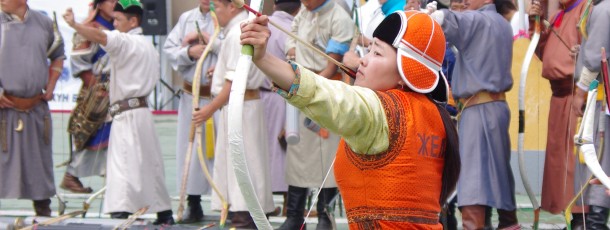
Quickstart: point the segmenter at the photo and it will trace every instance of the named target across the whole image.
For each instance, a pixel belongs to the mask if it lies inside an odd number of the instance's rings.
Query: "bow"
[[[215,183],[204,160],[201,139],[202,131],[202,127],[200,126],[196,128],[195,138],[197,141],[197,153],[199,162],[203,172],[206,178],[213,189],[217,194],[222,204],[222,208],[219,222],[219,226],[222,228],[224,227],[228,214],[229,205],[226,199],[222,194]],[[220,31],[220,26],[216,15],[213,1],[210,1],[210,14],[212,19],[214,23],[214,32],[210,39],[208,43],[209,44],[205,49],[201,58],[205,59],[205,58],[211,49],[211,47],[218,35]],[[199,64],[196,69],[195,74],[196,78],[200,78],[202,70]],[[209,132],[206,137],[213,137],[213,133]],[[195,98],[193,101],[193,107],[198,106],[198,101],[195,105]],[[210,145],[214,143],[206,143],[206,147],[210,146]],[[213,119],[209,118],[205,125]],[[195,84],[193,84],[193,90],[195,90]],[[208,153],[213,150],[207,149]]]
[[[177,220],[181,222],[183,215],[186,189],[193,147],[195,138],[198,138],[198,144],[200,149],[201,141],[201,136],[202,128],[193,122],[191,122],[189,134],[189,143],[185,157],[185,160],[183,164],[183,168],[181,185],[179,206],[177,212]],[[212,1],[210,1],[210,11],[214,24],[214,33],[197,62],[192,85],[192,106],[195,111],[199,110],[200,80],[201,79],[202,67],[204,61],[211,50],[212,44],[218,35],[220,30]],[[200,158],[200,162],[202,165],[202,169],[210,185],[219,195],[219,197],[223,205],[223,209],[221,212],[220,225],[224,226],[228,212],[228,204],[225,198],[219,193],[217,188],[210,176],[204,161]],[[204,40],[200,30],[199,24],[196,21],[196,29],[201,43]]]
[[[585,163],[592,174],[587,181],[591,180],[595,175],[606,188],[610,189],[610,180],[599,164],[599,160],[604,152],[602,150],[598,155],[593,143],[594,131],[595,103],[597,96],[597,91],[598,81],[596,80],[590,84],[586,107],[578,134],[574,137],[576,146],[578,146],[584,157]],[[604,82],[604,89],[606,93],[606,105],[608,106],[610,102],[608,93],[610,89],[608,77],[608,68],[605,49],[603,46],[601,50],[602,54],[601,66],[602,70],[602,78]],[[587,182],[569,204],[565,212],[565,218],[567,229],[571,230],[571,226],[570,222],[571,216],[569,212],[576,201],[588,186]]]
[[[49,48],[46,54],[48,58],[60,45],[64,43],[63,38],[59,30],[57,19],[55,10],[54,12],[53,10],[53,22],[52,24],[53,28],[54,40]],[[59,207],[58,208],[58,214],[63,215],[65,211],[66,207],[66,203],[56,192],[56,197],[58,200]],[[22,124],[20,119],[19,125],[18,127],[22,127]],[[19,132],[19,128],[15,129]]]
[[[524,139],[525,117],[525,103],[524,99],[528,70],[540,37],[540,17],[536,15],[535,32],[531,42],[528,47],[522,67],[520,76],[519,99],[519,123],[518,146],[518,158],[520,175],[522,179],[524,187],[532,204],[534,211],[534,218],[533,229],[538,229],[539,216],[540,212],[540,207],[526,175],[524,165]]]
[[[540,17],[536,15],[535,31],[534,35],[527,49],[523,63],[521,67],[520,77],[519,98],[519,117],[518,140],[518,153],[519,171],[524,187],[533,207],[534,217],[533,229],[538,229],[540,206],[537,200],[527,177],[524,165],[524,139],[525,117],[525,103],[524,99],[525,95],[526,83],[529,68],[540,38]],[[522,28],[525,28],[525,20],[524,11],[525,5],[523,0],[519,0],[519,14]]]
[[[237,67],[235,72],[235,76],[232,83],[228,106],[228,133],[229,153],[232,157],[234,170],[239,187],[245,199],[249,211],[258,229],[273,229],[270,223],[267,219],[264,211],[257,197],[250,175],[247,165],[247,160],[244,152],[243,127],[243,109],[244,97],[249,70],[252,66],[253,45],[243,45],[241,51],[241,55],[237,63]],[[261,8],[263,1],[259,0],[252,0],[249,5]],[[249,18],[255,17],[255,14],[250,14]],[[239,7],[238,3],[232,2]]]
[[[593,122],[590,121],[594,119],[594,104],[597,93],[597,81],[594,81],[589,88],[589,94],[587,100],[587,106],[585,112],[585,116],[583,120],[579,134],[578,139],[575,136],[575,144],[577,140],[580,145],[580,149],[584,156],[586,165],[595,177],[599,179],[606,188],[610,189],[610,179],[603,170],[600,165],[595,153],[595,148],[593,142],[594,131],[593,130]],[[608,66],[607,64],[605,48],[601,47],[602,57],[601,65],[602,69],[602,76],[606,94],[610,86],[608,86]],[[606,95],[606,106],[609,102],[607,93]],[[592,109],[592,112],[587,111]]]

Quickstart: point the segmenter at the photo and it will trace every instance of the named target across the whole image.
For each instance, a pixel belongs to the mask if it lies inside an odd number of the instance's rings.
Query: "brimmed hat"
[[[432,98],[440,102],[446,102],[448,86],[446,81],[442,75],[441,67],[445,52],[446,43],[444,34],[440,25],[427,14],[417,11],[398,11],[387,16],[374,31],[373,36],[391,45],[397,49],[397,62],[400,75],[403,80],[410,89],[416,92],[424,94],[430,94]]]

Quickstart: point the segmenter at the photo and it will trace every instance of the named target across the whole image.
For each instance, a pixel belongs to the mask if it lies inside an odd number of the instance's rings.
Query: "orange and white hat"
[[[447,83],[442,74],[441,67],[445,52],[446,43],[444,34],[440,25],[427,14],[417,11],[398,11],[387,16],[379,25],[373,34],[373,36],[391,45],[397,49],[397,62],[400,75],[403,80],[410,89],[416,92],[424,94],[430,94],[436,100],[440,102],[447,102]]]

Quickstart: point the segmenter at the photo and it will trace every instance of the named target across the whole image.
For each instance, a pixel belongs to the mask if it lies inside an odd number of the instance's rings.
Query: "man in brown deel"
[[[549,80],[552,92],[548,122],[548,132],[545,161],[541,199],[541,208],[553,214],[560,214],[566,207],[575,193],[574,188],[574,179],[575,155],[573,154],[577,115],[571,108],[573,103],[575,88],[574,77],[575,59],[571,50],[573,46],[580,44],[581,38],[576,26],[585,7],[586,0],[559,0],[560,9],[549,18],[551,28],[543,29],[541,33],[541,38],[537,52],[543,63],[542,77]],[[572,209],[573,218],[571,224],[573,229],[582,229],[583,225],[582,207],[576,207]],[[541,3],[534,1],[529,16],[544,15],[547,1]]]

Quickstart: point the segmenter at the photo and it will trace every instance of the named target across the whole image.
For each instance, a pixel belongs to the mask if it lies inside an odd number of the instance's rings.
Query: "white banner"
[[[72,39],[74,30],[65,23],[62,16],[69,7],[73,9],[77,21],[82,21],[88,16],[89,3],[92,1],[74,0],[28,0],[28,4],[31,10],[35,10],[43,12],[51,18],[53,17],[53,12],[56,12],[60,32],[64,40],[65,46],[65,51],[67,59],[64,62],[63,72],[58,81],[54,93],[54,99],[49,102],[50,108],[52,110],[71,110],[75,105],[78,94],[82,83],[80,79],[72,77],[70,65],[70,55],[72,48]]]

